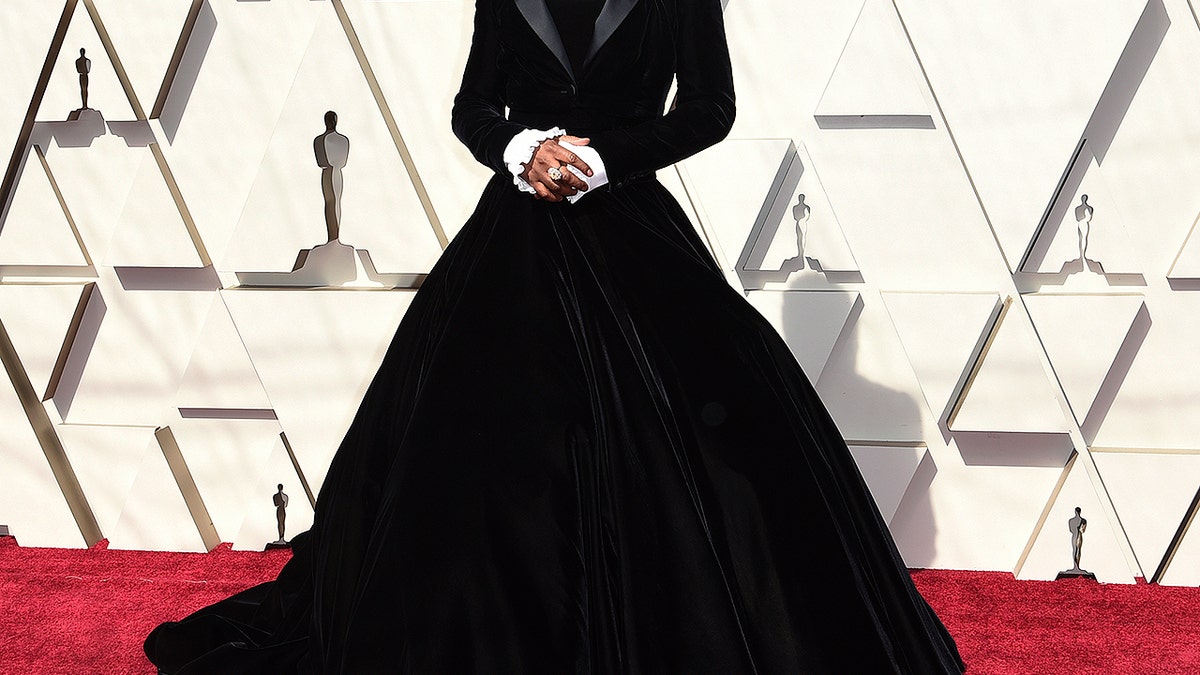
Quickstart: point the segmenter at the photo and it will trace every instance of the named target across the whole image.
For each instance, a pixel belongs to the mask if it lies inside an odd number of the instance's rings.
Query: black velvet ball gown
[[[155,630],[145,642],[150,659],[167,673],[937,673],[963,670],[953,641],[916,590],[834,422],[777,332],[725,280],[685,215],[653,173],[723,138],[734,118],[733,91],[719,0],[610,0],[597,4],[592,39],[568,29],[562,0],[477,0],[474,42],[453,114],[454,130],[480,160],[497,170],[469,220],[434,267],[403,320],[324,481],[312,530],[293,539],[294,556],[277,578]],[[517,130],[556,126],[593,139],[613,182],[573,205],[547,203],[518,192],[503,164],[503,148]],[[678,75],[678,103],[662,116],[672,75]]]

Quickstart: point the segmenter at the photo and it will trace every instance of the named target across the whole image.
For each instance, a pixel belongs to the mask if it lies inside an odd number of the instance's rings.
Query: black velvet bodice
[[[546,0],[546,4],[558,30],[572,66],[575,72],[582,72],[585,59],[593,37],[595,22],[604,4],[604,0]]]
[[[648,176],[721,140],[729,133],[735,114],[733,83],[720,0],[604,0],[595,19],[591,39],[576,38],[575,19],[595,12],[598,0],[476,0],[475,30],[462,84],[452,111],[453,131],[479,161],[494,169],[499,177],[509,176],[503,151],[515,134],[527,128],[547,129],[556,126],[576,135],[586,135],[604,160],[612,190]],[[669,112],[663,111],[674,78],[678,82],[676,102]],[[580,69],[573,66],[570,52],[588,44]],[[557,25],[552,6],[562,18],[563,29]]]

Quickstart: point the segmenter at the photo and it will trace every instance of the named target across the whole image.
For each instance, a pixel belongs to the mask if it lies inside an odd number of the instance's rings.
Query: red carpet
[[[932,605],[955,638],[970,673],[1097,674],[1135,673],[1139,674],[1200,673],[1200,589],[1146,585],[1102,584],[1080,579],[1051,582],[1017,581],[1008,573],[925,570],[912,572],[918,588]]]
[[[10,538],[0,538],[0,674],[153,674],[157,671],[142,654],[141,645],[146,634],[161,621],[177,618],[203,606],[276,575],[290,555],[286,550],[265,553],[233,551],[223,546],[208,554],[192,554],[106,550],[101,545],[89,550],[48,549],[17,547]]]
[[[288,558],[288,552],[234,552],[223,546],[208,554],[114,551],[99,547],[89,550],[19,548],[10,538],[0,538],[0,674],[121,673],[154,675],[154,670],[141,653],[141,639],[156,623],[178,617],[253,584],[272,578]],[[1151,586],[1102,585],[1079,580],[1049,583],[1016,581],[1006,573],[923,570],[912,573],[918,586],[949,627],[973,673],[1200,673],[1200,589]]]

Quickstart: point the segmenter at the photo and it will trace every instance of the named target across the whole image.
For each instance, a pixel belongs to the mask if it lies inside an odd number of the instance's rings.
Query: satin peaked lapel
[[[584,62],[585,67],[610,38],[640,0],[607,0],[596,22],[592,42]]]
[[[545,45],[551,50],[570,77],[575,81],[575,74],[571,66],[570,61],[557,28],[544,0],[515,0],[516,5],[521,13]]]

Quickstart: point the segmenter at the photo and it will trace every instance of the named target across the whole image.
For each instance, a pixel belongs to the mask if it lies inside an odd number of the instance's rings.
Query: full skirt
[[[953,641],[915,587],[839,431],[791,353],[772,326],[729,286],[682,210],[662,185],[652,179],[587,196],[574,206],[536,201],[495,176],[474,212],[417,292],[325,478],[311,530],[293,539],[294,555],[278,578],[156,629],[145,642],[149,658],[166,673],[937,673],[963,670]]]

